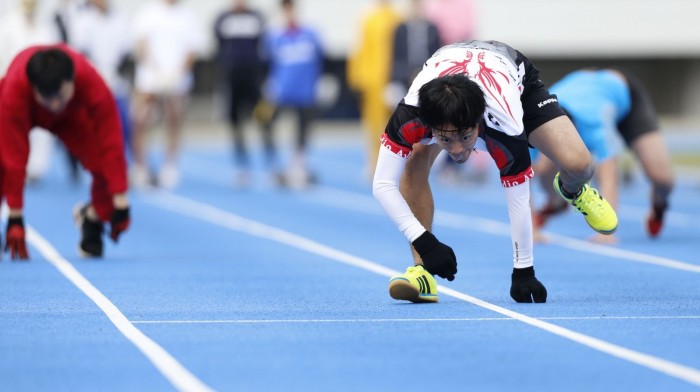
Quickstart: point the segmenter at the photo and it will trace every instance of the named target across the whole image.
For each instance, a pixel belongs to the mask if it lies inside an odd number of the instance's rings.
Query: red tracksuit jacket
[[[65,45],[32,46],[18,54],[11,64],[4,79],[0,80],[0,185],[0,201],[3,194],[10,208],[23,208],[23,193],[29,150],[29,132],[35,125],[44,128],[55,134],[93,177],[91,193],[93,205],[102,221],[108,221],[113,209],[112,194],[126,192],[128,187],[126,163],[122,127],[114,97],[101,77],[83,56]],[[35,52],[48,48],[57,48],[66,52],[74,63],[75,94],[62,113],[55,114],[47,110],[36,102],[31,85],[26,74],[26,67],[30,58]]]

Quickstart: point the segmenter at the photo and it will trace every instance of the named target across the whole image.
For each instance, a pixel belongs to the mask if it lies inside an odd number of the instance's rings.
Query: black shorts
[[[525,56],[518,52],[522,59],[525,67],[525,74],[523,82],[524,89],[521,97],[521,101],[523,109],[523,118],[524,130],[528,138],[532,131],[548,121],[566,114],[559,104],[556,95],[550,93],[547,87],[539,78],[539,71]]]
[[[623,72],[629,88],[631,99],[631,106],[628,115],[623,118],[617,125],[620,134],[623,138],[629,147],[640,136],[647,133],[659,130],[657,114],[650,96],[639,80],[627,73]]]
[[[528,141],[530,133],[546,122],[566,114],[559,104],[555,95],[550,93],[548,89],[540,79],[539,70],[521,53],[504,44],[498,43],[508,51],[511,56],[515,56],[516,65],[523,66],[525,71],[523,78],[523,92],[520,97],[523,110],[523,116],[524,134],[514,137],[485,126],[481,135],[485,142],[490,154],[494,159],[499,168],[502,184],[506,187],[521,184],[528,178],[532,178],[531,160]]]

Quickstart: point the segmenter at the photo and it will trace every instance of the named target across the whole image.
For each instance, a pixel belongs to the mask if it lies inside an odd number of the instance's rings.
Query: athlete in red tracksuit
[[[12,258],[27,259],[23,219],[23,193],[29,149],[29,131],[37,125],[54,133],[92,176],[91,201],[75,213],[81,225],[82,236],[80,244],[80,254],[89,257],[102,257],[102,242],[103,222],[111,222],[110,236],[115,242],[128,227],[130,220],[129,212],[127,172],[121,123],[115,101],[107,85],[84,57],[65,45],[32,46],[18,54],[11,64],[4,79],[0,80],[0,187],[0,198],[5,198],[10,210],[7,230],[5,250],[10,252]]]

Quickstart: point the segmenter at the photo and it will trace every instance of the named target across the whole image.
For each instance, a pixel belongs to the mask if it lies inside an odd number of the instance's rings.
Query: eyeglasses
[[[472,128],[466,127],[468,128],[462,128],[448,129],[444,129],[436,127],[432,127],[432,128],[434,131],[445,132],[455,132],[460,133],[465,132],[470,130]]]

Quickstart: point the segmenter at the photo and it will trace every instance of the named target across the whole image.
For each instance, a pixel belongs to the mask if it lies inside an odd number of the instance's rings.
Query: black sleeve
[[[431,137],[431,133],[429,129],[423,125],[419,118],[418,112],[418,108],[407,104],[402,101],[398,106],[390,118],[386,128],[386,134],[390,140],[402,146],[407,147],[412,149],[413,144],[420,142],[420,140],[427,137]]]
[[[532,178],[534,174],[531,165],[531,161],[529,147],[526,137],[524,133],[518,136],[510,136],[506,134],[482,125],[480,136],[485,142],[489,153],[496,163],[500,173],[501,182],[504,187],[510,187],[524,183],[528,178]]]

